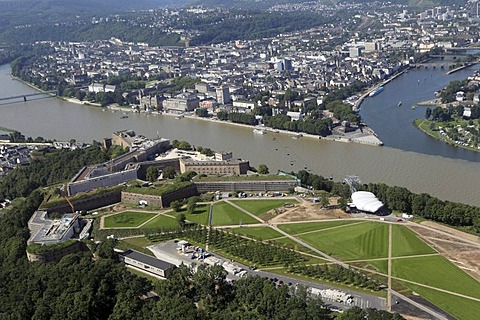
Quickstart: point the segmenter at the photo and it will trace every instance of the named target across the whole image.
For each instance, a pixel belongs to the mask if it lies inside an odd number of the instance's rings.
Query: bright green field
[[[379,260],[362,262],[362,267],[372,270],[380,272],[386,274],[388,273],[388,260],[386,259],[384,260]]]
[[[143,212],[127,211],[110,216],[104,218],[104,228],[119,228],[123,227],[126,228],[131,227],[137,227],[154,216],[156,214]]]
[[[312,254],[314,254],[316,255],[313,251],[294,241],[288,238],[284,237],[284,238],[277,239],[272,241],[274,243],[276,243],[282,245],[288,245],[288,248],[294,249],[294,250]]]
[[[280,237],[284,236],[275,230],[269,227],[241,227],[239,228],[233,228],[228,230],[231,231],[235,233],[262,240],[266,240]]]
[[[392,260],[392,275],[397,277],[446,290],[474,297],[480,299],[480,282],[479,282],[441,256],[431,256],[427,257],[423,257],[399,259]]]
[[[306,223],[298,223],[284,224],[278,225],[278,228],[292,235],[307,232],[325,229],[355,223],[359,223],[359,220],[339,220],[337,221],[314,222]]]
[[[233,207],[227,203],[224,202],[214,203],[212,222],[212,226],[233,225],[237,225],[241,223],[244,224],[251,224],[260,223],[259,221],[248,215],[244,213],[238,209]]]
[[[171,218],[170,216],[167,216],[159,214],[158,216],[141,227],[144,228],[171,228],[178,227],[178,223],[175,218]]]
[[[262,213],[269,211],[276,208],[282,207],[286,204],[294,204],[299,203],[293,199],[285,199],[281,200],[236,200],[230,201],[239,206],[253,214],[257,216]]]
[[[457,318],[461,320],[465,320],[478,319],[480,312],[480,302],[475,301],[449,294],[403,282],[400,283],[405,286],[410,288],[423,297],[450,314]]]
[[[435,253],[437,252],[420,239],[418,238],[416,234],[405,226],[397,225],[392,225],[392,257],[404,256],[413,255]]]
[[[316,233],[312,233],[299,236],[302,240],[307,242],[314,247],[326,253],[344,260],[354,260],[380,258],[386,258],[388,255],[388,225],[383,223],[367,222],[365,223],[348,226]]]
[[[187,213],[186,211],[182,211],[185,215],[187,220],[199,224],[203,225],[207,225],[208,223],[209,210],[210,206],[206,204],[197,204],[195,211],[192,213]]]

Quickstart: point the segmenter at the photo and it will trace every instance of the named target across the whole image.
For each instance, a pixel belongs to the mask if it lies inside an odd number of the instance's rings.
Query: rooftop
[[[131,250],[128,250],[119,254],[123,256],[143,263],[150,266],[163,270],[167,270],[172,268],[176,266],[172,264],[162,260],[160,260],[151,256],[149,256],[139,252]]]

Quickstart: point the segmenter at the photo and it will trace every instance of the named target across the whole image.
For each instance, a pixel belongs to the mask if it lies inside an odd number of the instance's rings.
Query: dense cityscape
[[[95,8],[75,2],[59,5],[49,0],[44,3],[1,1],[0,60],[9,74],[0,76],[0,108],[23,120],[22,108],[59,103],[64,110],[49,115],[63,135],[45,132],[40,117],[33,127],[0,116],[0,279],[0,318],[15,319],[285,319],[474,319],[480,310],[480,207],[453,201],[426,190],[412,192],[401,184],[391,184],[350,173],[339,177],[327,172],[314,172],[322,158],[309,159],[294,146],[325,144],[332,150],[356,144],[363,150],[396,148],[384,128],[399,136],[414,131],[418,140],[449,150],[448,156],[460,149],[473,159],[480,148],[480,81],[478,77],[480,4],[477,0],[412,4],[407,1],[378,2],[266,1],[225,4],[193,3],[174,6],[155,0],[149,1],[105,3]],[[73,127],[92,128],[71,116],[73,109],[105,121],[105,130],[91,142],[76,134]],[[242,130],[242,145],[251,145],[253,158],[246,158],[238,143],[229,143],[229,131]],[[402,79],[415,76],[409,87],[425,94],[413,99],[408,91],[391,93]],[[382,101],[386,114],[381,121],[362,110],[373,101]],[[407,111],[411,113],[405,133],[393,130]],[[209,134],[214,128],[227,142],[218,147]],[[278,168],[274,158],[283,159],[290,167]],[[436,184],[436,170],[430,167],[431,184]],[[195,121],[205,123],[204,132],[196,130]],[[440,76],[445,86],[432,85]],[[156,122],[156,136],[149,133]],[[392,166],[388,171],[404,174]]]

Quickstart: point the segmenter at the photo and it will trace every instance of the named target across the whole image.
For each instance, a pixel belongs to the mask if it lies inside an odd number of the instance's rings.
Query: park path
[[[392,242],[393,234],[392,236],[393,231],[392,224],[389,224],[389,230],[388,251],[388,267],[387,288],[387,309],[390,313],[392,311],[392,307],[391,303],[392,299]]]
[[[405,279],[399,277],[391,276],[392,279],[413,284],[419,286],[434,290],[453,295],[463,298],[475,301],[480,302],[480,298],[477,298],[470,296],[447,290],[436,287],[421,283]],[[377,274],[386,277],[384,276],[389,276],[381,272],[376,271],[360,267],[354,266],[350,266],[352,267],[359,270],[365,271],[365,272]],[[392,294],[400,295],[399,294],[399,293],[393,290],[391,290]]]
[[[320,232],[341,228],[354,225],[363,224],[367,222],[368,221],[361,221],[354,223],[341,225],[327,228],[318,230],[307,231],[305,232],[294,234],[292,235],[294,236],[298,236],[303,235]]]

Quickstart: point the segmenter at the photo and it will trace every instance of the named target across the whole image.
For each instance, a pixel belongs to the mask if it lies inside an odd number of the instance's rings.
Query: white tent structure
[[[374,194],[370,192],[362,191],[357,191],[352,194],[351,197],[353,203],[358,210],[373,213],[377,212],[378,210],[384,206],[382,202],[378,200]]]

